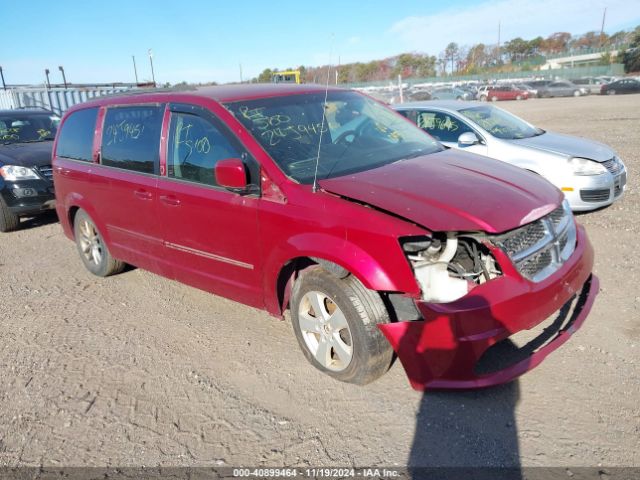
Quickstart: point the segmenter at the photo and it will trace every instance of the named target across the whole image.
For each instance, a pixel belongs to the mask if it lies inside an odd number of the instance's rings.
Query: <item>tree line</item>
[[[625,46],[630,47],[619,54],[618,61],[624,61],[626,71],[640,70],[640,65],[634,70],[628,70],[626,66],[640,54],[640,25],[632,31],[619,31],[611,35],[594,31],[578,35],[573,35],[567,32],[556,32],[545,38],[540,36],[527,40],[520,37],[513,38],[501,45],[490,45],[479,43],[469,46],[461,46],[453,41],[437,56],[420,53],[405,53],[379,60],[349,63],[341,65],[312,67],[299,66],[302,81],[312,83],[325,83],[328,71],[330,83],[336,83],[336,71],[338,83],[351,83],[394,80],[399,74],[404,78],[419,78],[450,74],[464,75],[529,69],[534,66],[544,63],[546,56],[567,52],[575,52],[598,48],[618,49]],[[267,68],[253,81],[270,82],[273,74],[279,70]],[[617,60],[605,52],[600,63],[605,64]]]

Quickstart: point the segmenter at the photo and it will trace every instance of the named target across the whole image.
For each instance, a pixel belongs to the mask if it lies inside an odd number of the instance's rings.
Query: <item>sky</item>
[[[417,52],[438,55],[450,41],[468,46],[480,42],[496,44],[500,22],[502,42],[517,36],[527,39],[562,31],[578,34],[600,29],[603,12],[606,6],[605,32],[611,33],[640,25],[640,0],[399,0],[316,1],[300,0],[171,0],[90,0],[30,1],[0,0],[0,62],[7,84],[38,84],[44,82],[44,69],[49,68],[52,83],[62,83],[58,66],[63,65],[68,81],[78,83],[135,82],[132,55],[136,59],[139,81],[152,80],[148,51],[152,50],[156,82],[230,82],[244,80],[255,77],[264,69],[368,61],[407,52]]]

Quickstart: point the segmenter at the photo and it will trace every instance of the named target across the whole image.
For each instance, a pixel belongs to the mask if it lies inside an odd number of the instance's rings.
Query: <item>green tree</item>
[[[629,48],[622,52],[622,62],[624,65],[625,72],[636,72],[640,71],[640,29],[636,28],[637,33],[634,33],[634,36]]]
[[[258,77],[258,82],[263,83],[270,83],[272,80],[273,71],[269,68],[266,68]]]
[[[457,43],[453,42],[450,42],[445,49],[445,58],[447,62],[450,62],[451,66],[451,73],[454,73],[455,66],[455,62],[458,56],[459,51],[459,47]]]

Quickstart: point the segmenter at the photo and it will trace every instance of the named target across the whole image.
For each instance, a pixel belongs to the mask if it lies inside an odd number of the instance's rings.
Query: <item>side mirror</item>
[[[247,171],[245,166],[241,159],[237,158],[227,158],[217,162],[214,168],[214,172],[217,184],[223,187],[231,189],[244,189],[248,186],[247,177]]]
[[[472,132],[465,132],[459,136],[458,141],[459,146],[469,146],[474,145],[480,143],[480,141],[476,134]]]

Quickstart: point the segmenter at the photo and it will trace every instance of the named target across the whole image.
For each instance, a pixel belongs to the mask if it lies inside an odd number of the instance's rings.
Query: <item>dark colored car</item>
[[[538,88],[538,98],[564,97],[588,95],[588,93],[586,89],[568,81],[558,81],[547,84],[549,85]]]
[[[88,270],[101,277],[122,271],[125,262],[280,316],[290,308],[293,329],[304,356],[318,369],[339,380],[362,385],[374,380],[389,369],[395,348],[414,388],[442,387],[461,388],[480,387],[507,382],[537,365],[582,325],[598,290],[598,281],[591,273],[594,254],[583,228],[577,225],[560,191],[541,177],[488,158],[447,149],[396,112],[359,92],[311,85],[228,85],[185,93],[161,92],[104,98],[73,107],[64,117],[55,142],[53,160],[58,212],[64,233],[75,241],[80,258]],[[520,331],[544,328],[544,340],[524,356],[508,357],[497,370],[487,371],[477,368],[485,352]],[[554,318],[558,309],[573,315]]]
[[[53,141],[60,118],[48,111],[19,109],[17,110],[0,110],[0,232],[8,232],[19,228],[20,217],[36,215],[54,209],[55,199],[52,179],[51,156]]]
[[[640,81],[632,78],[628,78],[624,79],[618,80],[611,83],[602,85],[600,92],[601,94],[606,95],[626,94],[635,93],[640,93]]]

